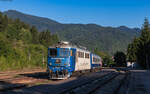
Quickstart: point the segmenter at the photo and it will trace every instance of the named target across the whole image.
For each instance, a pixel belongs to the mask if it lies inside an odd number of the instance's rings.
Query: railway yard
[[[150,84],[148,81],[150,72],[147,70],[119,70],[119,71],[115,69],[103,69],[100,71],[96,72],[82,73],[73,75],[71,78],[63,80],[48,80],[47,75],[45,71],[45,69],[37,69],[33,70],[26,70],[22,71],[0,72],[0,94],[48,94],[150,94],[149,88]]]

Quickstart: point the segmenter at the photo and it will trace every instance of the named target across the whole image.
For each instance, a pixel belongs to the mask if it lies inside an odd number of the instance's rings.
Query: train
[[[86,49],[85,47],[73,45],[68,42],[64,41],[60,41],[62,42],[58,42],[58,44],[56,44],[48,48],[47,65],[47,71],[49,79],[66,79],[68,78],[75,72],[89,71],[100,70],[102,67],[102,58],[99,56],[95,54],[94,54]]]

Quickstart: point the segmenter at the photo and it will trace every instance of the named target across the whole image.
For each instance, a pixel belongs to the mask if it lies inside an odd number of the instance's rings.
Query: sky
[[[146,17],[150,18],[150,0],[0,0],[0,11],[15,10],[28,14],[29,14],[42,17],[46,17],[59,22],[62,23],[73,23],[78,24],[76,23],[84,24],[93,23],[98,24],[104,26],[109,26],[116,27],[124,25],[132,28],[137,27],[141,27],[144,21],[145,16]]]

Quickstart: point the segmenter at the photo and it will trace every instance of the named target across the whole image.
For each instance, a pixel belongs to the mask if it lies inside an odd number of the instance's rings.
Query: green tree
[[[134,38],[133,42],[132,43],[128,45],[127,52],[127,60],[131,62],[136,62],[137,60],[137,56],[139,43],[139,38]]]
[[[8,24],[8,18],[5,14],[3,17],[3,15],[0,11],[0,32],[5,31],[6,28]]]
[[[3,18],[3,26],[4,32],[7,27],[8,25],[8,19],[7,15],[4,15]]]
[[[150,60],[150,31],[149,22],[147,18],[146,17],[142,28],[142,30],[141,35],[139,39],[140,39],[139,42],[139,47],[137,57],[137,61],[143,66],[148,69],[150,68],[150,62],[149,64]]]
[[[113,61],[112,57],[108,56],[105,56],[103,59],[103,66],[106,67],[114,67],[115,65],[114,61]]]
[[[32,26],[30,30],[32,37],[32,43],[36,44],[39,43],[39,39],[38,32],[35,26]]]
[[[125,67],[126,65],[126,56],[123,52],[119,52],[119,51],[115,53],[114,56],[114,61],[116,64],[116,66],[121,67]]]
[[[55,34],[53,34],[53,36],[49,30],[45,30],[41,32],[40,32],[39,36],[39,40],[40,44],[42,44],[47,47],[48,47],[53,44],[57,43],[59,40],[57,35]]]
[[[52,37],[52,44],[58,43],[59,41],[59,39],[57,34],[53,34]]]
[[[3,30],[3,21],[2,23],[3,19],[2,21],[3,17],[1,11],[0,13],[0,32],[4,31]]]

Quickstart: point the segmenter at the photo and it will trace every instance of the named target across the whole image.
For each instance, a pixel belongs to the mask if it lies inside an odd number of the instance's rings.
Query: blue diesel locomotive
[[[79,47],[70,45],[69,42],[59,42],[58,44],[52,47],[49,47],[48,49],[47,66],[47,70],[50,79],[66,79],[71,76],[73,72],[79,71],[88,70],[100,69],[102,66],[102,61],[101,57],[97,56],[98,55],[93,54],[84,48]]]

